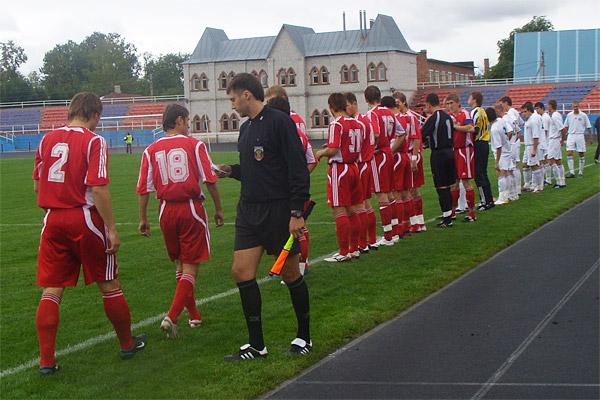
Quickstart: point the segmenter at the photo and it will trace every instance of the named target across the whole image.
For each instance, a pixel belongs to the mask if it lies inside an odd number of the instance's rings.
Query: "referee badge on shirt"
[[[264,156],[264,150],[263,146],[254,146],[254,158],[259,162],[263,160]]]

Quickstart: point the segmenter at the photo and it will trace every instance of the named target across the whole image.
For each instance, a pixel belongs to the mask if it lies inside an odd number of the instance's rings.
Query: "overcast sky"
[[[24,49],[29,61],[20,68],[25,75],[42,67],[44,54],[59,44],[64,44],[71,40],[78,43],[95,31],[106,33],[116,32],[137,48],[138,54],[149,52],[155,55],[170,53],[192,53],[205,28],[222,28],[230,39],[277,35],[283,23],[313,28],[317,32],[342,31],[342,12],[346,11],[346,26],[348,30],[359,29],[359,10],[366,10],[368,19],[375,19],[378,13],[392,16],[413,51],[427,49],[429,58],[449,61],[474,61],[477,67],[483,68],[483,58],[489,58],[492,66],[497,62],[497,41],[507,37],[512,29],[522,26],[536,16],[544,15],[554,24],[555,30],[584,29],[599,28],[600,7],[597,0],[545,0],[537,1],[507,0],[489,1],[479,0],[423,1],[416,0],[334,1],[301,0],[297,1],[245,1],[233,0],[221,2],[180,0],[171,2],[167,1],[147,0],[143,2],[106,0],[91,2],[66,0],[52,1],[31,0],[27,1],[0,0],[0,42],[11,40]],[[259,8],[252,8],[249,4],[258,4]]]

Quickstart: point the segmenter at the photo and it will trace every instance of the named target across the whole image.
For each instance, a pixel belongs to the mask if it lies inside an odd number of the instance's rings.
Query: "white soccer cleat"
[[[346,262],[350,262],[352,258],[350,254],[342,255],[338,253],[336,253],[329,258],[325,258],[324,261],[333,263]]]
[[[166,332],[167,336],[167,338],[171,339],[175,339],[179,338],[178,328],[176,324],[173,323],[171,319],[167,316],[163,320],[160,326],[160,329],[165,332]]]
[[[394,245],[394,241],[392,240],[388,240],[384,238],[386,237],[383,237],[377,242],[378,246],[392,246]]]

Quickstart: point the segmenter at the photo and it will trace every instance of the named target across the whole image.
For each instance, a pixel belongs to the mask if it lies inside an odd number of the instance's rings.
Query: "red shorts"
[[[408,190],[411,186],[412,180],[412,176],[410,159],[410,155],[404,152],[394,154],[394,168],[393,179],[394,183],[393,186],[393,190],[396,191]]]
[[[86,285],[96,282],[110,281],[117,278],[117,264],[115,254],[109,255],[105,253],[107,247],[108,235],[103,220],[96,209],[84,207],[69,209],[48,209],[44,219],[38,256],[37,285],[43,287],[59,287],[76,286],[81,268],[82,266]]]
[[[328,171],[327,192],[327,203],[329,207],[344,206],[351,206],[363,203],[362,194],[359,183],[359,173],[357,164],[331,163]]]
[[[424,185],[425,183],[423,165],[423,159],[421,153],[418,154],[417,166],[418,170],[416,172],[412,172],[412,181],[410,187],[411,188],[418,188]]]
[[[362,162],[358,163],[361,191],[363,201],[371,199],[373,191],[373,181],[372,170],[370,161],[366,162]]]
[[[182,263],[189,264],[196,264],[208,259],[210,254],[210,236],[207,219],[207,215],[201,200],[197,199],[180,202],[170,202],[160,201],[159,219],[161,228],[165,241],[168,254],[172,261],[179,259]]]
[[[474,150],[472,146],[468,146],[462,148],[454,149],[455,160],[456,170],[456,175],[457,179],[472,179],[474,176]]]
[[[393,156],[390,149],[390,151],[377,151],[371,161],[373,181],[373,189],[375,193],[387,193],[392,191],[393,158]]]

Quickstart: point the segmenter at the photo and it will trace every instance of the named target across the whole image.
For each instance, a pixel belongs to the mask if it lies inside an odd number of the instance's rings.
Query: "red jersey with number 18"
[[[90,187],[109,184],[108,171],[108,152],[106,142],[104,138],[83,127],[73,127],[65,126],[47,134],[41,139],[36,154],[35,165],[32,178],[39,181],[38,200],[38,206],[45,209],[67,209],[94,205]]]
[[[142,160],[136,193],[141,194],[156,192],[156,197],[162,200],[176,202],[191,199],[205,199],[201,186],[202,182],[216,183],[217,178],[211,168],[212,162],[205,147],[204,143],[192,137],[180,134],[162,137],[148,147],[144,152]]]

